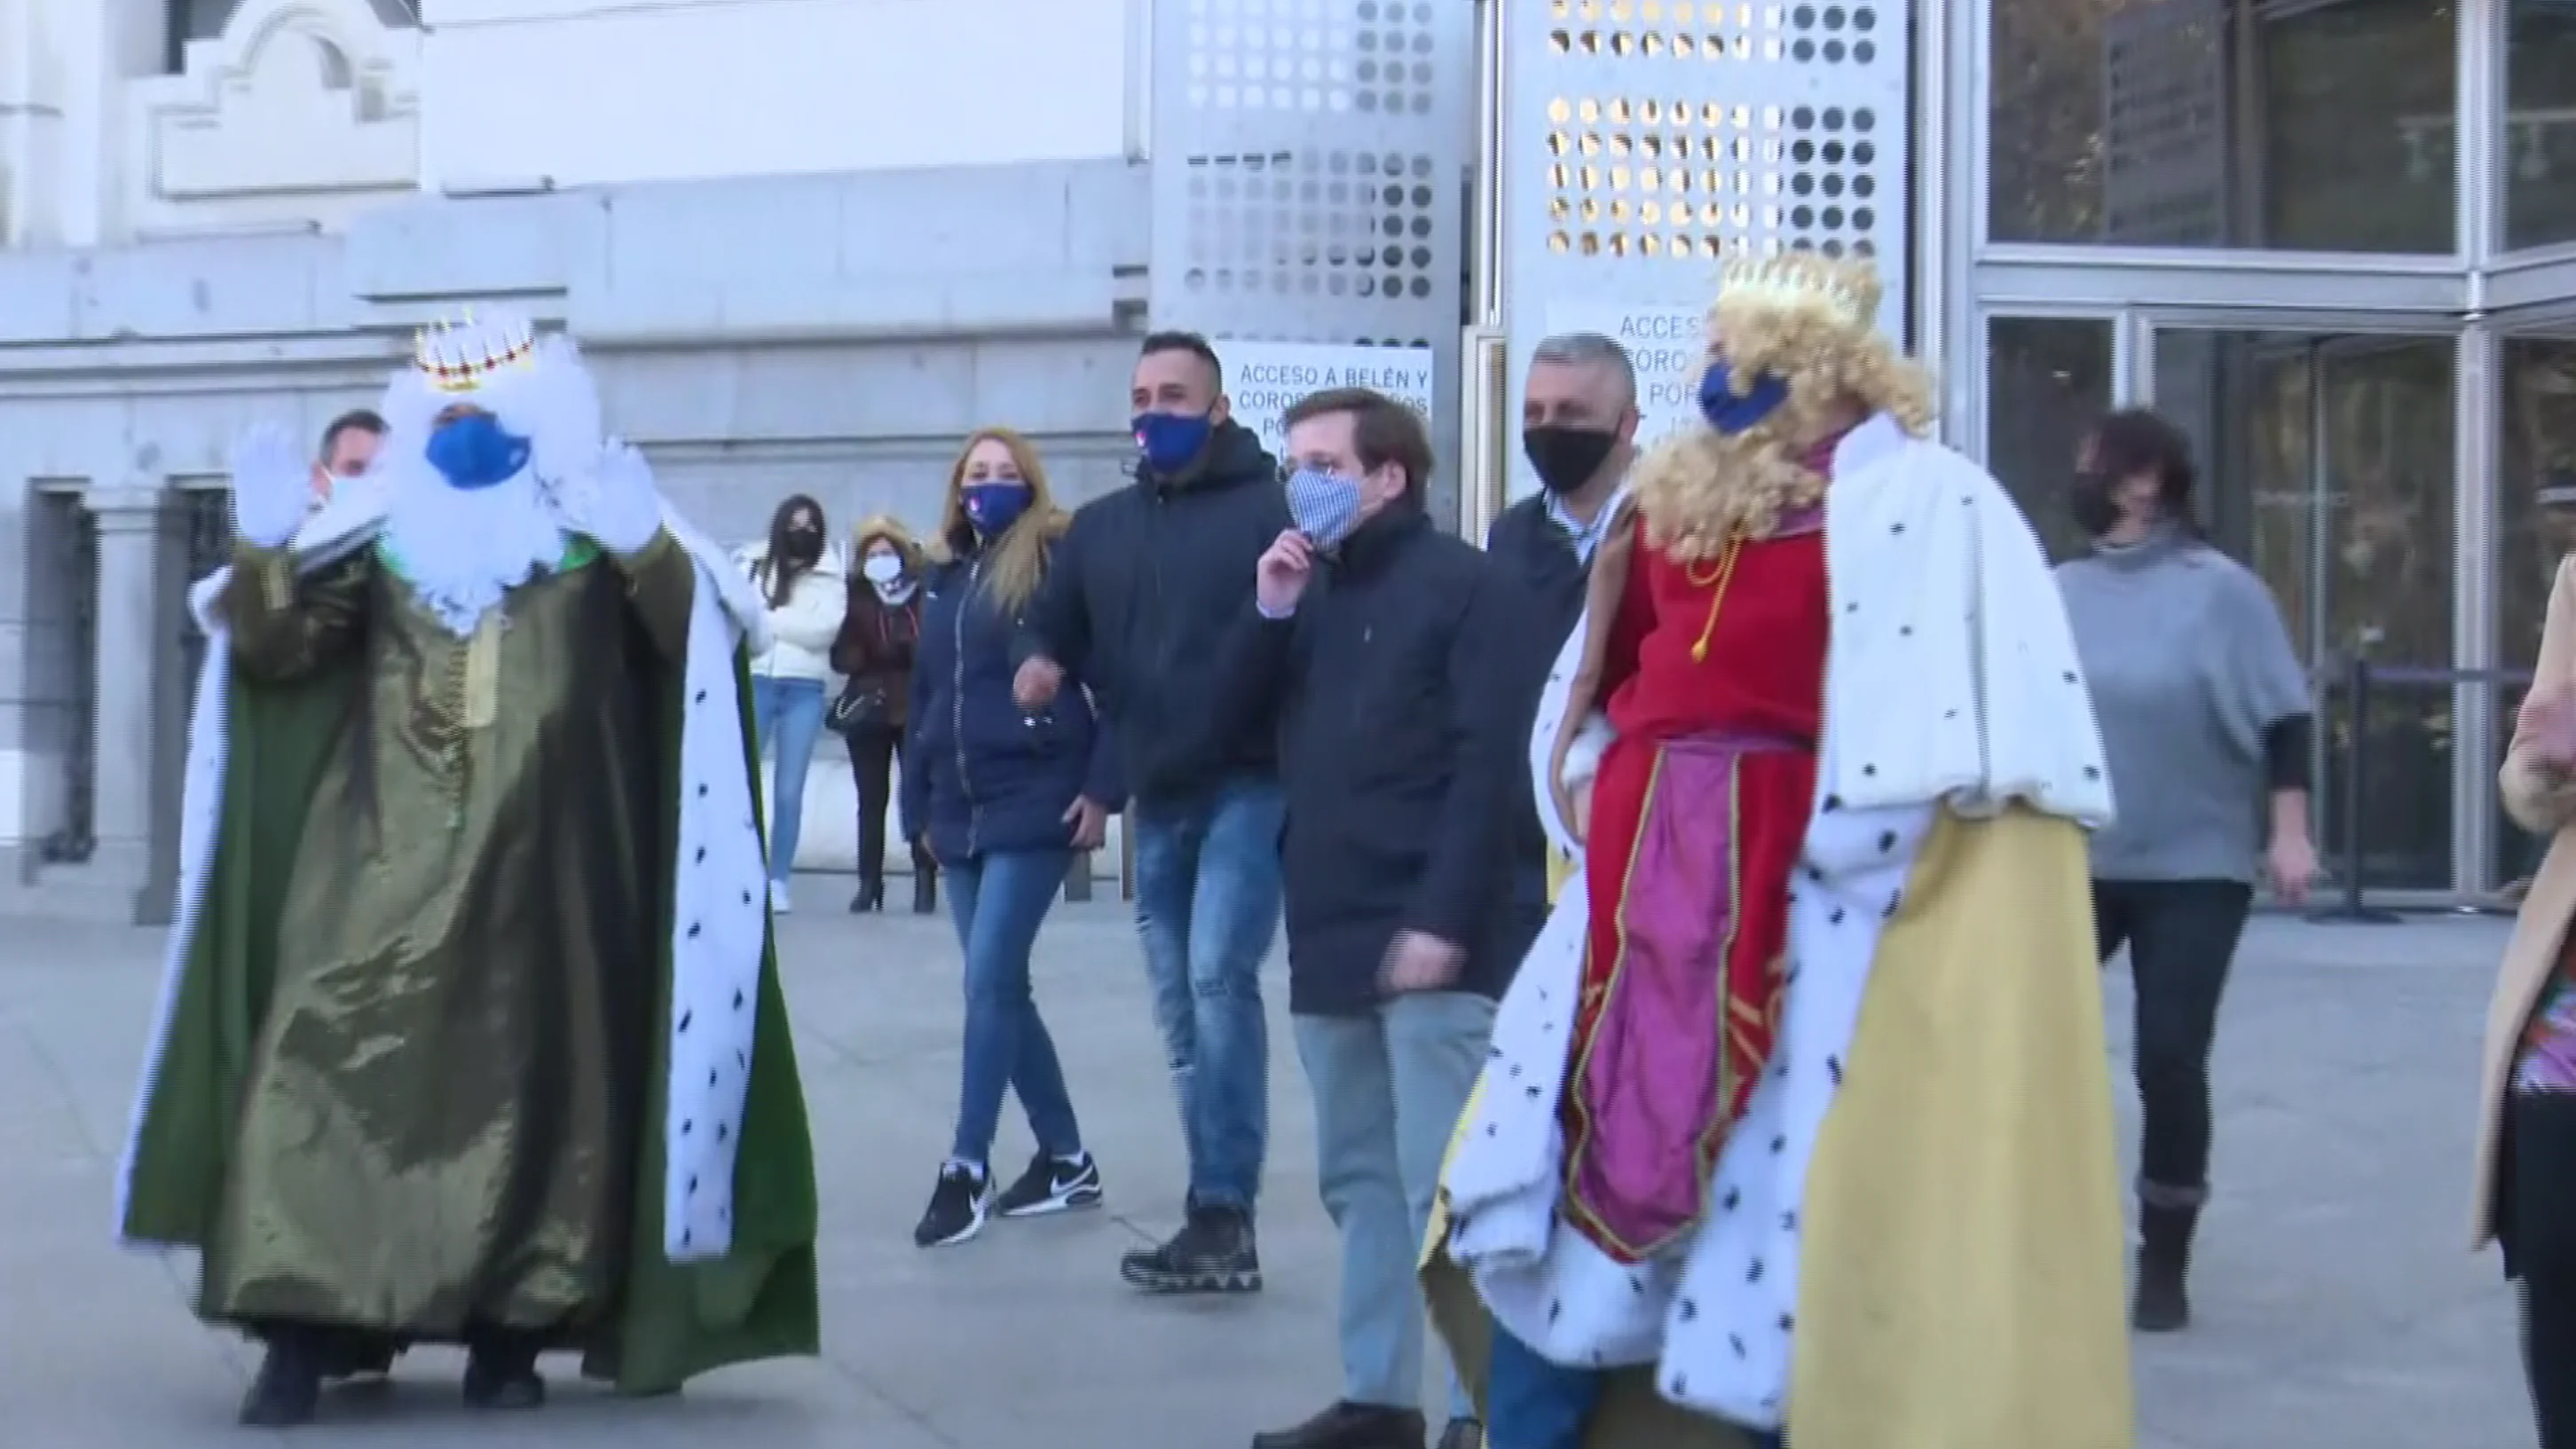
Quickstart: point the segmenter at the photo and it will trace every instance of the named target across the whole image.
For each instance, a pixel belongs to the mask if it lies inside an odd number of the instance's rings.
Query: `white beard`
[[[425,608],[456,636],[467,636],[510,589],[560,564],[567,536],[529,470],[503,483],[479,490],[457,489],[426,468],[394,490],[382,539],[399,563],[398,572]]]

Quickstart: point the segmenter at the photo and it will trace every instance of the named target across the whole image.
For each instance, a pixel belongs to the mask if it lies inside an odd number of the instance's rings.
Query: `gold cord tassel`
[[[478,621],[467,649],[464,673],[462,723],[466,730],[488,729],[496,718],[500,650],[503,636],[509,627],[508,620],[497,606]]]

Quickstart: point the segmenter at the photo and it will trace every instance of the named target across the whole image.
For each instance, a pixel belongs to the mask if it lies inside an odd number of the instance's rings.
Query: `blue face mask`
[[[961,488],[961,504],[968,521],[978,534],[988,539],[1001,535],[1026,512],[1031,500],[1030,490],[1022,483],[969,483]]]
[[[1177,473],[1199,457],[1210,441],[1215,426],[1211,414],[1175,414],[1147,411],[1133,418],[1134,435],[1145,461],[1154,472],[1165,475]]]
[[[1731,373],[1725,361],[1712,362],[1703,376],[1699,391],[1700,409],[1711,427],[1724,436],[1738,434],[1755,427],[1789,400],[1788,383],[1774,375],[1764,374],[1755,379],[1748,395],[1738,396],[1733,390]]]
[[[1285,485],[1287,502],[1293,523],[1315,548],[1329,552],[1339,547],[1357,527],[1363,498],[1360,481],[1315,468],[1301,467],[1292,474]]]
[[[435,428],[426,449],[427,460],[455,488],[475,491],[508,481],[527,466],[532,450],[530,442],[503,431],[497,419],[486,413],[467,413]]]

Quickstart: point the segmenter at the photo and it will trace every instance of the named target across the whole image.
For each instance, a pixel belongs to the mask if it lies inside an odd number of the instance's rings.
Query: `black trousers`
[[[2228,880],[2093,881],[2098,956],[2105,962],[2125,945],[2129,951],[2135,998],[2134,1067],[2143,1116],[2139,1194],[2160,1206],[2193,1207],[2206,1197],[2213,1130],[2209,1070],[2219,1010],[2233,956],[2250,910],[2251,886]]]
[[[2576,1281],[2527,1277],[2522,1281],[2523,1345],[2526,1370],[2533,1404],[2539,1449],[2576,1449]]]
[[[855,730],[844,737],[858,792],[857,843],[859,877],[864,884],[881,885],[884,873],[886,821],[891,802],[892,771],[900,756],[902,733],[898,728]]]
[[[2508,1099],[2497,1208],[2508,1271],[2521,1280],[2524,1362],[2531,1390],[2540,1449],[2576,1449],[2576,1093],[2515,1093]]]

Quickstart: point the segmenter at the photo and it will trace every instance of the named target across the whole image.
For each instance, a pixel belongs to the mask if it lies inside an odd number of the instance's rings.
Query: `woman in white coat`
[[[742,549],[736,556],[767,604],[769,647],[751,662],[755,724],[763,751],[774,752],[774,771],[767,806],[770,890],[773,912],[791,910],[790,884],[799,838],[807,772],[824,724],[830,650],[847,608],[844,569],[837,552],[828,548],[824,510],[810,497],[792,494],[776,509],[766,542]]]

